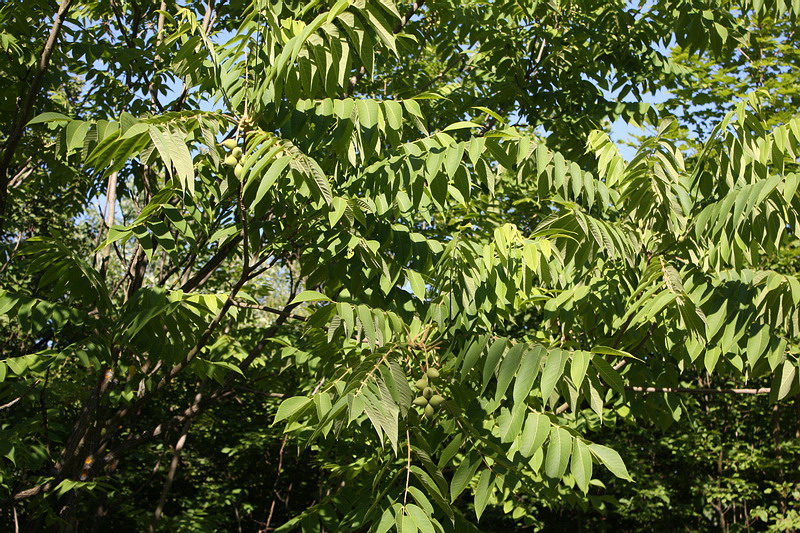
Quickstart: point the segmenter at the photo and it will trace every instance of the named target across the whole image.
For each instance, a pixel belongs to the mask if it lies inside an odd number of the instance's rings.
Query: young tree
[[[754,389],[777,402],[797,392],[798,278],[762,268],[764,259],[775,255],[797,227],[799,177],[791,172],[800,142],[798,118],[766,129],[759,94],[736,103],[689,160],[676,148],[677,126],[665,119],[629,162],[624,160],[598,124],[620,116],[642,120],[654,112],[623,97],[659,87],[676,69],[658,50],[671,39],[688,49],[726,55],[749,33],[735,12],[793,18],[796,12],[781,3],[727,4],[713,11],[680,1],[646,3],[532,2],[253,1],[144,7],[135,2],[88,3],[64,0],[39,47],[7,67],[20,89],[3,147],[2,203],[7,256],[0,307],[4,317],[2,480],[9,523],[23,521],[30,527],[95,528],[133,519],[137,529],[233,527],[234,520],[281,530],[465,531],[495,505],[514,521],[534,524],[531,502],[555,496],[586,506],[607,474],[628,480],[624,452],[591,439],[589,430],[626,412],[640,420],[668,421],[683,408],[669,393],[699,368],[737,381],[766,380],[771,386]],[[170,523],[169,503],[182,455],[194,438],[210,447],[221,439],[213,414],[251,442],[191,456],[215,465],[249,456],[258,443],[272,456],[276,490],[287,445],[305,450],[292,469],[306,510],[240,507],[223,481],[196,463],[190,469],[227,503],[189,510]],[[35,31],[45,3],[32,2],[28,20],[3,11],[1,41],[10,58],[22,57],[22,33]],[[270,422],[261,404],[281,399]],[[203,520],[223,506],[236,516]],[[146,468],[163,484],[151,493]]]

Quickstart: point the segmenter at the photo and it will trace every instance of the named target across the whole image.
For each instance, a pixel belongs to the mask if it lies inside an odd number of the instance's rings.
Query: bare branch
[[[18,402],[24,397],[22,396],[21,396],[5,404],[1,405],[0,406],[0,410],[2,410],[8,408],[12,406]]]

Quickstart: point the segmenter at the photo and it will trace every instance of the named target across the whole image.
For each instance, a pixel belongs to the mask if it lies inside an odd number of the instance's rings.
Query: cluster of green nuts
[[[227,149],[231,151],[225,158],[223,162],[226,165],[234,168],[234,174],[236,178],[240,178],[244,169],[240,163],[243,153],[241,148],[237,144],[236,139],[227,139],[221,144]]]
[[[428,418],[432,418],[437,410],[446,399],[438,394],[430,384],[430,380],[439,378],[439,372],[436,368],[429,367],[424,376],[416,382],[416,388],[421,391],[421,395],[413,400],[413,404],[423,408],[424,415]]]

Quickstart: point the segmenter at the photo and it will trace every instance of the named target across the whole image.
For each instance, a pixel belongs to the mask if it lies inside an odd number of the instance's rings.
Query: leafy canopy
[[[798,221],[800,117],[766,125],[770,95],[757,91],[733,105],[694,152],[681,151],[682,130],[648,106],[623,98],[666,85],[684,70],[658,50],[672,39],[687,50],[726,55],[750,35],[738,12],[794,18],[800,6],[758,2],[703,9],[690,2],[655,2],[635,8],[623,2],[394,2],[390,0],[279,2],[257,1],[156,10],[126,3],[64,2],[69,22],[49,71],[59,98],[39,97],[46,111],[23,123],[32,142],[12,153],[19,184],[7,179],[6,248],[11,257],[0,297],[9,354],[0,363],[3,394],[23,416],[4,418],[2,487],[9,501],[35,501],[25,517],[74,526],[99,495],[125,495],[120,467],[164,438],[176,466],[192,422],[244,391],[281,400],[270,421],[337,481],[305,511],[286,518],[277,530],[464,531],[494,505],[521,522],[534,520],[527,502],[552,495],[584,504],[612,478],[630,479],[623,449],[612,449],[591,433],[621,412],[665,427],[682,414],[682,403],[664,392],[702,371],[739,381],[767,382],[772,402],[797,393],[800,279],[762,267],[792,238]],[[656,132],[626,161],[601,126],[616,117],[656,123]],[[0,44],[28,69],[38,64],[21,35],[30,29],[3,11]],[[171,468],[153,515],[132,512],[141,527],[158,527],[176,470]],[[106,227],[95,218],[84,236],[77,230],[104,201]],[[115,21],[108,41],[90,43],[88,33]],[[64,211],[52,214],[36,205],[50,202]],[[263,420],[265,438],[281,439]],[[46,6],[30,2],[32,19]],[[101,76],[98,61],[116,75]]]

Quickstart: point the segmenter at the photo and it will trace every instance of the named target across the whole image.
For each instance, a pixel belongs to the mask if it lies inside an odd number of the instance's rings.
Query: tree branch
[[[736,388],[722,389],[708,388],[656,387],[626,386],[625,389],[636,392],[651,393],[677,393],[700,394],[728,394],[757,395],[770,394],[772,388]]]
[[[159,501],[155,510],[152,521],[149,527],[149,531],[154,533],[163,513],[163,509],[165,504],[179,464],[180,456],[182,450],[185,444],[189,428],[193,419],[189,418],[185,423],[174,449],[172,459]],[[195,404],[199,403],[202,396],[199,391],[195,399]]]
[[[116,197],[118,177],[118,173],[114,172],[109,175],[108,180],[106,194],[106,204],[105,225],[107,229],[106,236],[110,232],[110,228],[114,225],[115,217]],[[101,277],[105,279],[110,258],[111,246],[107,245],[98,253],[99,257],[99,272]]]
[[[137,435],[130,437],[119,445],[116,449],[108,452],[100,463],[108,464],[118,459],[123,453],[140,445],[182,423],[196,416],[219,399],[232,393],[231,388],[239,375],[235,372],[229,372],[221,386],[195,404],[187,408],[182,412],[159,424],[153,428]],[[299,304],[294,304],[284,307],[284,313],[280,315],[273,325],[266,330],[261,340],[249,353],[239,366],[243,373],[263,351],[274,336],[289,317],[292,310]],[[109,425],[111,432],[106,436],[106,440],[113,438],[115,424],[113,423]]]
[[[181,290],[185,292],[191,292],[204,284],[228,256],[238,245],[242,239],[242,235],[240,234],[231,238],[228,242],[221,246],[216,254],[191,278],[181,286]]]
[[[51,55],[58,39],[65,17],[72,4],[72,0],[62,0],[56,15],[48,38],[39,61],[36,72],[30,86],[26,92],[24,103],[18,113],[11,131],[8,136],[0,161],[0,230],[7,215],[7,198],[9,178],[9,169],[15,152],[22,138],[31,114],[35,100],[39,94],[45,73],[49,65]]]

